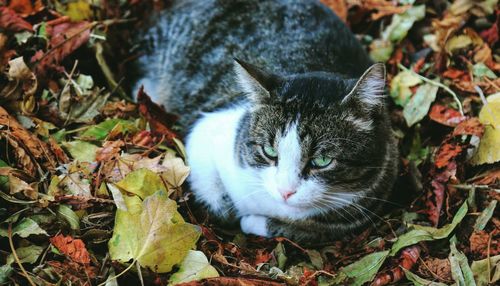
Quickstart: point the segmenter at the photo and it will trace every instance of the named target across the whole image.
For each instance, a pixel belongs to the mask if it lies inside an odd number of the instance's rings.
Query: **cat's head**
[[[374,64],[360,78],[354,79],[344,78],[333,73],[319,72],[287,76],[276,75],[236,59],[235,68],[240,87],[250,100],[250,107],[248,115],[242,127],[237,149],[240,163],[251,170],[260,186],[278,202],[301,209],[316,208],[320,210],[348,205],[358,197],[366,195],[377,182],[388,167],[390,148],[394,148],[385,103],[385,69],[383,64]]]

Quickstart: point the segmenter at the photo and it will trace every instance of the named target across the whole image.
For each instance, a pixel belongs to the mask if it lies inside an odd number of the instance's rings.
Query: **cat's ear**
[[[265,102],[271,99],[274,90],[279,86],[280,80],[279,76],[272,74],[253,65],[236,58],[235,59],[234,67],[236,74],[238,83],[243,92],[254,102],[258,102],[260,103]]]
[[[374,110],[383,105],[385,98],[386,72],[385,65],[382,63],[376,63],[366,70],[357,82],[351,91],[342,101],[343,104],[360,104],[365,110]]]

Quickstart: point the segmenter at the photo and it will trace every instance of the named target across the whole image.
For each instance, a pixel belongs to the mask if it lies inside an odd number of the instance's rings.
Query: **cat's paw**
[[[249,234],[253,234],[266,237],[269,237],[269,233],[267,229],[267,218],[263,216],[255,215],[247,215],[249,216],[244,216],[241,218],[240,225],[243,232]]]

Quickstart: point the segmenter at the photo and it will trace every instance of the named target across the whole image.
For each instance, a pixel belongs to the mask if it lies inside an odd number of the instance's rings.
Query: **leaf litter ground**
[[[421,285],[494,285],[500,278],[500,222],[497,208],[500,186],[500,59],[499,32],[500,12],[497,1],[456,0],[451,3],[444,1],[323,0],[352,30],[366,47],[373,59],[387,64],[391,112],[395,135],[399,139],[402,181],[386,215],[373,221],[373,226],[342,240],[316,245],[299,245],[285,238],[266,239],[244,235],[236,229],[225,229],[210,222],[203,210],[193,204],[192,195],[181,187],[190,171],[184,162],[185,152],[175,122],[177,115],[167,114],[141,90],[133,103],[132,95],[123,84],[126,64],[137,56],[132,39],[133,32],[152,10],[168,9],[168,4],[157,1],[0,1],[0,209],[0,284],[11,285],[185,285],[378,285],[394,284]]]

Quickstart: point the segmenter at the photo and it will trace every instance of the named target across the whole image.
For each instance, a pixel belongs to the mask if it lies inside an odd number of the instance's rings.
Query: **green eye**
[[[333,160],[332,158],[323,156],[318,157],[314,158],[313,158],[311,162],[312,165],[317,168],[323,168],[329,165]]]
[[[263,147],[263,152],[264,150],[265,155],[271,159],[276,159],[278,155],[277,150],[271,146],[269,145],[267,145]]]

